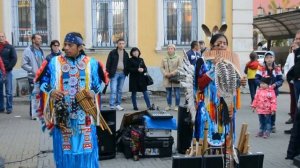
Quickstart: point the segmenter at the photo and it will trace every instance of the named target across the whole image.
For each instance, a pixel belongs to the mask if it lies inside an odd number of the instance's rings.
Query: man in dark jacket
[[[127,76],[126,67],[127,62],[129,58],[128,54],[125,50],[125,43],[124,39],[119,39],[117,42],[117,48],[111,51],[108,56],[106,64],[106,69],[109,74],[110,82],[110,89],[111,91],[109,103],[111,109],[116,109],[121,111],[125,109],[121,106],[122,90],[125,78]]]
[[[199,53],[200,49],[200,45],[198,41],[192,41],[191,45],[191,49],[190,50],[186,52],[186,56],[187,55],[189,60],[191,64],[195,66],[195,65],[197,61],[197,59],[201,57],[201,54]]]
[[[206,45],[205,47],[205,42],[202,40],[199,41],[200,49],[201,57],[203,54],[207,49]]]
[[[300,85],[300,38],[300,30],[298,30],[295,36],[294,42],[298,45],[298,49],[297,47],[294,51],[295,58],[294,59],[294,65],[288,73],[288,75],[286,75],[291,77],[286,77],[292,79],[294,84],[295,94],[297,105],[298,103],[296,110],[295,119],[291,133],[289,144],[287,152],[287,156],[286,159],[293,159],[295,156],[300,155],[300,142],[299,144],[300,136],[300,109],[299,105]]]
[[[0,55],[2,59],[5,66],[6,76],[6,80],[4,81],[1,80],[0,85],[0,112],[4,112],[5,109],[4,104],[3,85],[4,84],[5,85],[6,99],[6,110],[7,114],[10,114],[11,113],[13,109],[12,106],[13,102],[12,87],[12,70],[15,65],[16,65],[17,59],[17,55],[14,47],[6,41],[6,37],[4,33],[0,32]]]

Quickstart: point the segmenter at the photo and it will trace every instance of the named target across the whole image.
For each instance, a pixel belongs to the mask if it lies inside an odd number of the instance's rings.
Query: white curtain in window
[[[172,43],[178,45],[189,45],[192,40],[197,40],[197,1],[195,0],[164,0],[164,44],[166,45]]]
[[[123,38],[126,42],[128,39],[128,4],[127,0],[92,0],[92,14],[93,44],[94,47],[113,47],[116,45],[114,44],[119,38]]]
[[[30,43],[32,34],[37,33],[41,35],[43,41],[42,45],[48,45],[48,44],[50,40],[50,18],[49,1],[45,0],[14,0],[12,1],[13,5],[13,19],[14,17],[13,26],[14,33],[13,36],[13,44],[17,46],[28,46]]]

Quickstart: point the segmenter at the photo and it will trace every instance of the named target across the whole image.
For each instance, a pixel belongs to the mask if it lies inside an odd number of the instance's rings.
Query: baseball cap
[[[275,57],[275,53],[272,51],[268,51],[263,55],[265,56],[270,55],[274,57]]]

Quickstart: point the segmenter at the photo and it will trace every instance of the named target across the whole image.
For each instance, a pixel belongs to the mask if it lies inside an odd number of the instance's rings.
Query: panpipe
[[[213,59],[220,60],[224,60],[224,61],[232,63],[237,71],[237,72],[241,77],[240,65],[240,61],[239,56],[235,53],[231,51],[223,50],[211,50],[204,52],[204,57],[203,55],[204,60],[209,60]]]
[[[91,115],[97,122],[97,108],[94,102],[93,101],[92,97],[90,95],[89,91],[88,91],[85,89],[76,94],[76,100],[80,105],[85,112],[86,114]],[[112,133],[112,132],[108,125],[103,117],[99,111],[100,127],[103,130],[107,130],[111,135]]]

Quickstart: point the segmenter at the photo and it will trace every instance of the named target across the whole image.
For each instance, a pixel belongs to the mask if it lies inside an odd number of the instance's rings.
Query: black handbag
[[[169,81],[173,83],[178,83],[176,84],[180,83],[180,75],[178,74],[169,78]]]
[[[154,83],[152,78],[148,73],[144,73],[144,75],[146,82],[147,86],[155,84]]]
[[[175,76],[171,76],[169,79],[168,77],[169,81],[169,82],[177,84],[181,83],[180,82],[180,74],[177,73]],[[169,61],[167,61],[169,71],[170,73],[169,62]]]

